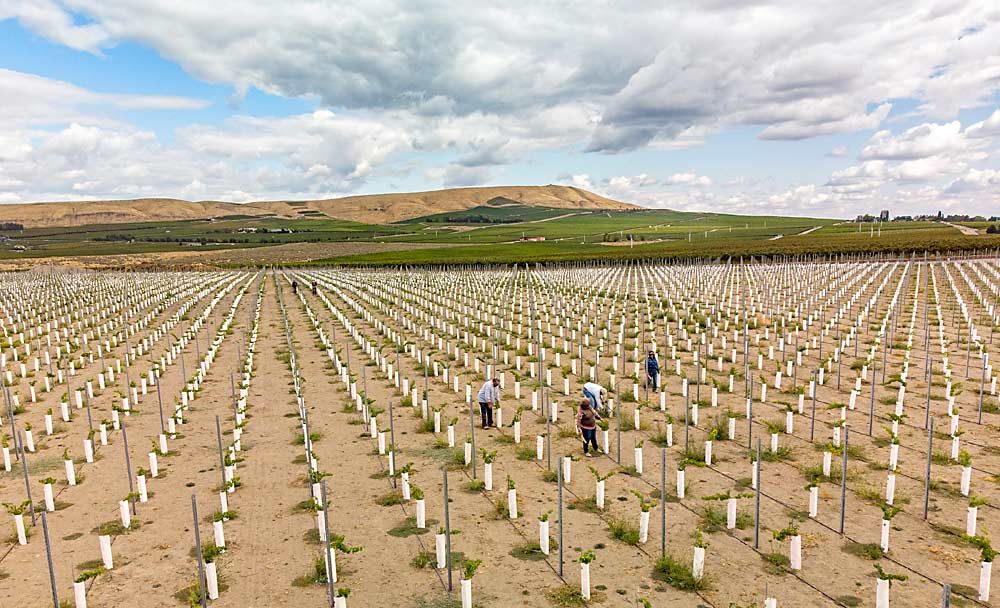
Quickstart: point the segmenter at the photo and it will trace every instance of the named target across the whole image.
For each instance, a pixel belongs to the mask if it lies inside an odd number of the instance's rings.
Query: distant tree
[[[987,235],[988,234],[996,234],[1000,233],[1000,227],[996,224],[991,224],[986,230]]]

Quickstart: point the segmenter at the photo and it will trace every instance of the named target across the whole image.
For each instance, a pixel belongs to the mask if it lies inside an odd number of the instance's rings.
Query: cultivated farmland
[[[33,272],[0,274],[0,362],[4,385],[0,495],[6,521],[0,552],[0,606],[52,606],[52,589],[66,606],[473,606],[938,606],[948,584],[952,605],[991,605],[990,576],[1000,522],[1000,408],[995,361],[1000,351],[1000,259],[870,259],[843,262],[650,264],[634,262],[429,270],[311,268],[214,272]],[[584,456],[574,419],[585,382],[603,386],[596,456]],[[493,428],[483,428],[476,394],[490,377],[501,381]],[[656,352],[660,386],[652,386],[645,371],[648,352]]]

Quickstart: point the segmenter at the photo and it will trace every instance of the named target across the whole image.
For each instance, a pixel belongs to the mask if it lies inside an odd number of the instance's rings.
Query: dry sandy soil
[[[449,470],[453,551],[484,562],[474,580],[475,604],[482,606],[583,606],[583,602],[556,603],[550,594],[578,590],[581,551],[594,550],[592,605],[627,607],[646,597],[653,606],[761,606],[766,588],[781,606],[874,606],[875,564],[909,579],[892,585],[893,606],[938,606],[942,583],[954,584],[953,605],[976,605],[980,553],[963,540],[968,499],[959,493],[960,466],[951,460],[942,348],[949,354],[961,445],[972,458],[972,491],[989,502],[979,508],[980,532],[1000,530],[1000,453],[994,445],[1000,416],[986,376],[983,424],[978,424],[982,362],[966,340],[970,331],[955,303],[962,297],[992,362],[1000,352],[986,310],[994,302],[973,292],[994,295],[1000,264],[988,259],[970,264],[935,264],[930,284],[925,265],[754,266],[747,269],[671,267],[608,271],[607,295],[588,290],[595,277],[544,272],[542,288],[529,298],[524,273],[508,292],[509,273],[459,276],[327,271],[241,276],[241,282],[218,303],[199,335],[212,337],[239,289],[253,276],[206,380],[161,465],[161,479],[150,480],[151,502],[138,505],[140,528],[114,536],[115,569],[89,582],[90,606],[182,606],[169,596],[195,580],[190,495],[199,501],[202,541],[210,543],[220,475],[215,417],[229,446],[234,424],[229,373],[237,367],[261,281],[265,284],[237,488],[228,501],[237,518],[225,523],[227,551],[216,560],[226,588],[213,606],[325,605],[325,586],[304,580],[321,554],[312,513],[300,507],[310,497],[287,338],[291,338],[319,470],[329,473],[330,528],[359,552],[338,553],[339,588],[351,588],[351,606],[446,606],[447,573],[414,560],[434,547],[434,534],[444,517],[442,466]],[[122,434],[114,431],[95,464],[77,465],[84,483],[66,487],[59,454],[64,446],[79,460],[88,425],[84,410],[78,410],[28,457],[31,489],[40,503],[41,477],[57,476],[60,507],[49,519],[60,598],[71,597],[70,581],[99,555],[95,525],[117,519],[117,501],[128,492]],[[620,443],[612,420],[609,455],[584,459],[574,434],[571,408],[600,338],[607,343],[597,367],[601,383],[610,387],[613,345],[622,336],[618,381],[623,426]],[[717,356],[730,357],[742,286],[749,281],[758,328],[748,335],[753,424],[737,416],[735,441],[725,440],[725,412],[744,412],[743,335],[739,336],[737,362],[709,360],[706,384],[697,385],[695,322],[719,301],[728,311],[729,328],[707,334]],[[815,320],[785,351],[810,344],[795,375],[800,389],[837,346],[872,297],[869,315],[817,391],[814,428],[811,398],[798,414],[798,392],[787,376],[778,390],[773,377],[785,365],[776,334],[781,313],[794,306]],[[0,554],[0,605],[51,606],[42,531],[36,526],[26,547],[8,539]],[[383,457],[320,340],[320,329],[377,411],[377,425],[397,451],[397,465],[412,463],[410,478],[426,495],[428,530],[413,529],[414,501],[398,501]],[[839,454],[833,454],[833,480],[816,473],[859,370],[853,367],[876,344],[877,382],[864,381],[855,409],[844,412],[850,431],[845,533],[840,535]],[[483,379],[485,329],[500,329],[504,428],[482,431],[465,402],[466,384],[474,395]],[[890,450],[887,436],[906,353],[910,359],[894,503],[903,509],[892,521],[890,552],[882,557],[877,549]],[[532,406],[528,348],[532,301],[539,306],[557,419],[550,425]],[[538,516],[557,508],[557,488],[547,468],[549,454],[554,468],[563,454],[575,456],[563,496],[563,576],[555,547],[548,557],[522,549],[538,539]],[[707,540],[706,583],[697,593],[676,589],[652,571],[663,537],[667,553],[690,566],[694,529],[701,527]],[[634,348],[644,352],[654,335],[663,368],[665,413],[655,392],[641,411],[639,429],[632,428]],[[747,445],[763,439],[760,544],[754,544],[753,498],[739,498],[740,529],[725,531],[725,504],[705,497],[752,492]],[[133,467],[144,466],[150,441],[161,430],[155,394],[145,396],[127,421]],[[634,544],[610,537],[609,524],[638,527],[640,495],[659,501],[661,473],[666,474],[666,536],[660,534],[660,505],[653,508],[648,542]],[[442,410],[442,433],[435,433],[382,369],[382,356],[420,391],[427,385],[429,406]],[[686,497],[677,499],[676,471],[689,438],[689,458],[703,458],[704,440],[720,418],[723,426],[710,467],[687,463]],[[484,476],[478,452],[474,470],[460,461],[472,426],[477,450],[496,451],[492,492],[469,487]],[[927,402],[937,423],[928,520],[923,519],[923,478],[928,436],[923,427]],[[57,408],[62,385],[17,416],[41,434],[46,407]],[[788,570],[789,541],[772,536],[795,521],[803,542],[803,570]],[[108,417],[124,381],[122,376],[91,403],[96,419]],[[166,404],[175,402],[183,380],[179,364],[168,367],[160,387]],[[0,500],[23,500],[20,471],[0,475]],[[610,477],[604,511],[589,504],[595,485],[587,465]],[[691,378],[689,400],[700,397],[699,420],[686,431],[682,378]],[[508,475],[516,484],[521,517],[511,521],[495,502],[505,505]],[[635,291],[660,281],[660,297],[652,301],[651,330]],[[459,391],[421,363],[424,355],[459,375]],[[807,476],[819,476],[818,517],[807,517]],[[320,281],[319,294],[294,295],[288,281]],[[534,458],[535,438],[550,430],[551,450],[541,461]],[[173,332],[179,335],[212,298],[205,294]],[[589,347],[571,336],[579,322],[595,325]],[[70,380],[74,388],[98,373],[99,359]],[[514,444],[510,425],[516,409],[522,408],[520,445]],[[672,419],[673,445],[665,448],[665,472],[658,444]],[[924,380],[925,334],[933,357],[931,385]],[[456,450],[446,448],[444,429],[456,417]],[[678,376],[663,333],[670,332],[684,376]],[[551,337],[571,342],[556,366]],[[643,473],[634,472],[633,449],[643,444]],[[769,455],[770,425],[775,425],[781,450]],[[33,377],[14,380],[22,400]],[[277,293],[281,292],[291,336],[283,323]],[[185,351],[190,372],[196,352],[191,342]],[[175,304],[157,314],[155,324],[174,313]],[[887,319],[885,340],[874,341],[883,319]],[[712,385],[718,384],[718,407],[709,403]],[[148,361],[137,359],[133,374],[148,370]],[[784,429],[787,408],[792,410],[793,432]],[[568,360],[583,349],[575,375]],[[558,536],[559,517],[553,512],[551,536]],[[561,395],[564,376],[570,379],[570,396]],[[730,371],[736,374],[734,393],[727,391]],[[770,386],[763,402],[760,377]],[[690,348],[679,319],[695,341]],[[395,353],[396,336],[407,348]]]
[[[95,256],[37,258],[0,260],[0,271],[24,270],[42,267],[56,267],[80,269],[209,269],[224,265],[280,264],[324,259],[339,256],[428,248],[450,247],[459,245],[428,243],[359,242],[355,243],[297,243],[262,247],[209,251],[191,251]]]

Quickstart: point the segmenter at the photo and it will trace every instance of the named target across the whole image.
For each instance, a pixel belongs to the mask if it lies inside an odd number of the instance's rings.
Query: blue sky
[[[509,11],[489,3],[472,2],[456,13],[449,3],[428,0],[361,5],[293,0],[275,6],[124,0],[10,0],[0,3],[0,203],[165,196],[202,200],[302,199],[459,186],[565,183],[649,207],[844,217],[885,208],[897,214],[937,211],[995,214],[1000,202],[1000,97],[1000,18],[978,2],[960,2],[946,15],[921,2],[847,2],[821,8],[774,0],[753,4],[723,0],[696,9],[684,3],[548,4]]]

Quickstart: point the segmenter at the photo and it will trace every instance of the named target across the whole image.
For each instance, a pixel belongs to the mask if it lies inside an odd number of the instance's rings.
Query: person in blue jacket
[[[653,387],[651,388],[655,391],[659,389],[658,382],[660,368],[655,351],[650,350],[646,362],[647,385]]]

